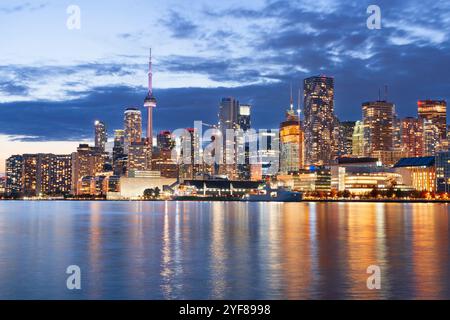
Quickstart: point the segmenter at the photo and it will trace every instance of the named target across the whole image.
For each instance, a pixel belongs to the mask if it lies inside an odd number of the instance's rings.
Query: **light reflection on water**
[[[412,204],[392,203],[285,203],[187,202],[4,202],[0,203],[0,298],[47,299],[63,298],[120,299],[367,299],[450,299],[449,234],[448,205],[419,203]],[[66,267],[73,264],[80,265],[82,272],[82,291],[69,291],[66,287]],[[379,265],[382,271],[382,290],[368,290],[366,286],[367,275],[366,270],[369,265]]]

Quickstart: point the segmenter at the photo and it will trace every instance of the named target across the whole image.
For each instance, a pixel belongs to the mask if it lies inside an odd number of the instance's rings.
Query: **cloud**
[[[162,19],[161,18],[161,22],[170,30],[173,37],[182,39],[185,38],[189,38],[194,36],[197,34],[198,28],[196,24],[184,17],[179,14],[178,12],[171,10],[169,14],[166,18]]]
[[[11,6],[1,6],[0,8],[0,13],[11,14],[26,11],[32,12],[46,8],[48,5],[48,3],[37,3],[23,2],[25,3],[18,4]]]

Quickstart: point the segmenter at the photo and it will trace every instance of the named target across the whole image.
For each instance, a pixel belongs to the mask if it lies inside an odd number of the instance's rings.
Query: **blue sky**
[[[105,121],[110,132],[122,126],[122,112],[126,106],[140,106],[145,95],[148,48],[153,47],[155,92],[158,102],[154,122],[157,130],[192,126],[194,119],[215,122],[221,96],[233,95],[243,102],[253,104],[253,123],[255,127],[273,128],[279,125],[289,101],[289,82],[298,86],[304,77],[322,74],[335,76],[335,110],[341,120],[358,120],[361,116],[361,102],[376,99],[380,86],[389,85],[389,100],[395,102],[400,116],[416,115],[416,100],[426,98],[447,99],[450,92],[450,50],[449,46],[450,6],[449,1],[361,1],[307,0],[301,1],[163,1],[134,0],[121,1],[1,0],[0,8],[0,173],[5,155],[17,152],[26,152],[31,142],[40,141],[46,152],[65,151],[78,141],[91,139],[93,122],[97,119]],[[368,4],[377,4],[381,7],[382,25],[381,30],[369,30],[366,26]],[[66,26],[68,5],[78,5],[81,11],[81,30],[69,30]],[[67,139],[73,143],[59,143]]]

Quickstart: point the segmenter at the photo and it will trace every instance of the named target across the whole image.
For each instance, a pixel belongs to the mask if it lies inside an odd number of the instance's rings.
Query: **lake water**
[[[311,203],[167,202],[140,202],[0,201],[0,299],[266,299],[431,299],[450,299],[449,227],[448,204],[356,203]],[[66,286],[66,267],[77,264],[81,270],[81,290],[68,290]],[[381,290],[367,290],[367,267],[371,265],[378,265],[381,271]]]

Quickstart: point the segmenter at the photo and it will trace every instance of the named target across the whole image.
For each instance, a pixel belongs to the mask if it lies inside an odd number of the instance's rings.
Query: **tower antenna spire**
[[[292,112],[293,108],[293,100],[292,85],[292,81],[290,84],[290,109]]]
[[[152,96],[152,50],[150,47],[149,52],[149,59],[148,76],[148,90],[149,96]]]

